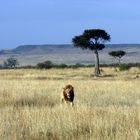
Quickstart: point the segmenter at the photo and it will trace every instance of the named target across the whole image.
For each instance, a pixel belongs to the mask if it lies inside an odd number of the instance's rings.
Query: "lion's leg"
[[[73,108],[74,104],[74,103],[72,102],[70,103]]]

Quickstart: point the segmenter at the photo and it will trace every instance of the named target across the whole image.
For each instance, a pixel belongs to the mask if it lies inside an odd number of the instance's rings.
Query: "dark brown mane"
[[[73,104],[74,96],[74,89],[72,85],[67,85],[63,88],[63,92],[62,99],[61,98],[62,102],[64,101],[69,102]]]

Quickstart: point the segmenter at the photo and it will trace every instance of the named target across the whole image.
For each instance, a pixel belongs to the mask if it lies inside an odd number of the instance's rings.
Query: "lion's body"
[[[67,103],[71,103],[71,105],[73,105],[74,97],[74,89],[72,85],[67,85],[63,88],[63,92],[61,97],[61,101],[64,102],[65,101]]]

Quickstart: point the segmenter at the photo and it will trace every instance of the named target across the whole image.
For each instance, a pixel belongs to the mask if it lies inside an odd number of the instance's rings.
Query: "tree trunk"
[[[99,61],[99,55],[97,50],[94,51],[95,55],[95,76],[99,76],[100,74]]]
[[[121,58],[119,58],[119,67],[121,64]]]

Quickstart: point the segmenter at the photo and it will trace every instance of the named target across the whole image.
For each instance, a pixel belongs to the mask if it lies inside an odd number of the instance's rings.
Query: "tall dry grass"
[[[140,78],[135,78],[135,74],[140,75],[140,71],[137,67],[125,72],[117,72],[112,68],[103,68],[102,76],[98,78],[94,78],[92,75],[92,68],[81,68],[79,69],[66,69],[60,70],[56,69],[46,70],[0,70],[0,86],[1,84],[0,93],[0,139],[3,140],[95,140],[136,140],[140,139]],[[75,88],[75,104],[73,108],[68,105],[60,105],[60,95],[62,91],[62,87],[67,84],[72,84]]]

